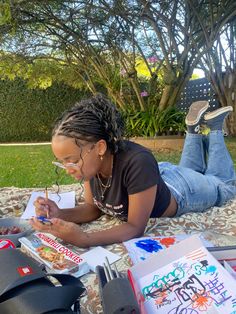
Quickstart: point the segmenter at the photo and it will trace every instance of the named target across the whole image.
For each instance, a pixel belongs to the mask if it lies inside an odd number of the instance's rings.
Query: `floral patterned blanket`
[[[150,219],[150,220],[145,232],[145,236],[168,236],[178,234],[189,234],[199,232],[207,232],[214,244],[219,245],[236,245],[236,197],[233,201],[229,202],[224,207],[214,207],[203,213],[196,213],[186,214],[178,218],[168,218]],[[21,216],[26,206],[32,191],[40,191],[40,189],[33,189],[9,187],[11,188],[0,188],[0,217],[13,216]],[[86,295],[81,300],[81,312],[94,314],[97,313],[102,313],[102,309],[99,294],[98,281],[95,273],[91,273],[84,275],[81,279],[85,286],[87,291]],[[116,263],[119,272],[125,272],[132,264],[127,252],[123,244],[107,245],[105,248],[123,257]],[[82,225],[83,230],[90,231],[108,228],[121,223],[117,218],[112,218],[105,215],[91,223]],[[78,185],[74,184],[60,187],[60,192],[64,192],[74,190],[76,191],[76,200],[78,204],[82,199],[82,189]],[[71,246],[76,251],[80,254],[86,251],[86,250]],[[49,192],[56,192],[56,187],[52,186]]]

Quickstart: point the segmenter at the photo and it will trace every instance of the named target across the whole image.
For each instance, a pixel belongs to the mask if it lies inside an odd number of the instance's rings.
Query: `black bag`
[[[22,252],[18,249],[5,249],[0,251],[0,313],[9,314],[31,314],[54,313],[74,313],[71,308],[78,300],[81,294],[86,290],[80,280],[70,275],[62,274],[47,274],[37,262]]]

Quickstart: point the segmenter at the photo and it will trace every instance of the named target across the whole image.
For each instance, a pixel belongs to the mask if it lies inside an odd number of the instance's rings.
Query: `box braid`
[[[113,104],[102,94],[98,94],[95,96],[81,101],[75,104],[75,106],[63,113],[61,117],[57,120],[51,136],[59,135],[74,138],[78,146],[80,139],[88,142],[96,142],[101,139],[105,140],[109,149],[113,154],[123,147],[123,143],[124,123],[121,115]]]

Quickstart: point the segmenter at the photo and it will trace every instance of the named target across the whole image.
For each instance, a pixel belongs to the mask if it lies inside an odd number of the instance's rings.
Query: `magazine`
[[[86,261],[80,256],[67,247],[63,245],[55,239],[52,235],[46,233],[36,232],[29,236],[20,238],[19,241],[21,244],[21,250],[34,258],[41,263],[45,265],[47,272],[51,273],[70,274],[76,277],[79,277],[85,274],[90,270],[88,265]]]

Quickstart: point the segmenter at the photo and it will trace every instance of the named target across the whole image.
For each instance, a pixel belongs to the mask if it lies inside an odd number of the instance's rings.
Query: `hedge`
[[[63,84],[56,83],[46,90],[38,89],[29,89],[24,81],[18,79],[13,81],[1,80],[0,83],[0,143],[13,142],[33,142],[50,141],[50,135],[55,119],[65,110],[71,107],[74,103],[82,98],[86,97],[90,94],[84,91],[78,90]]]

